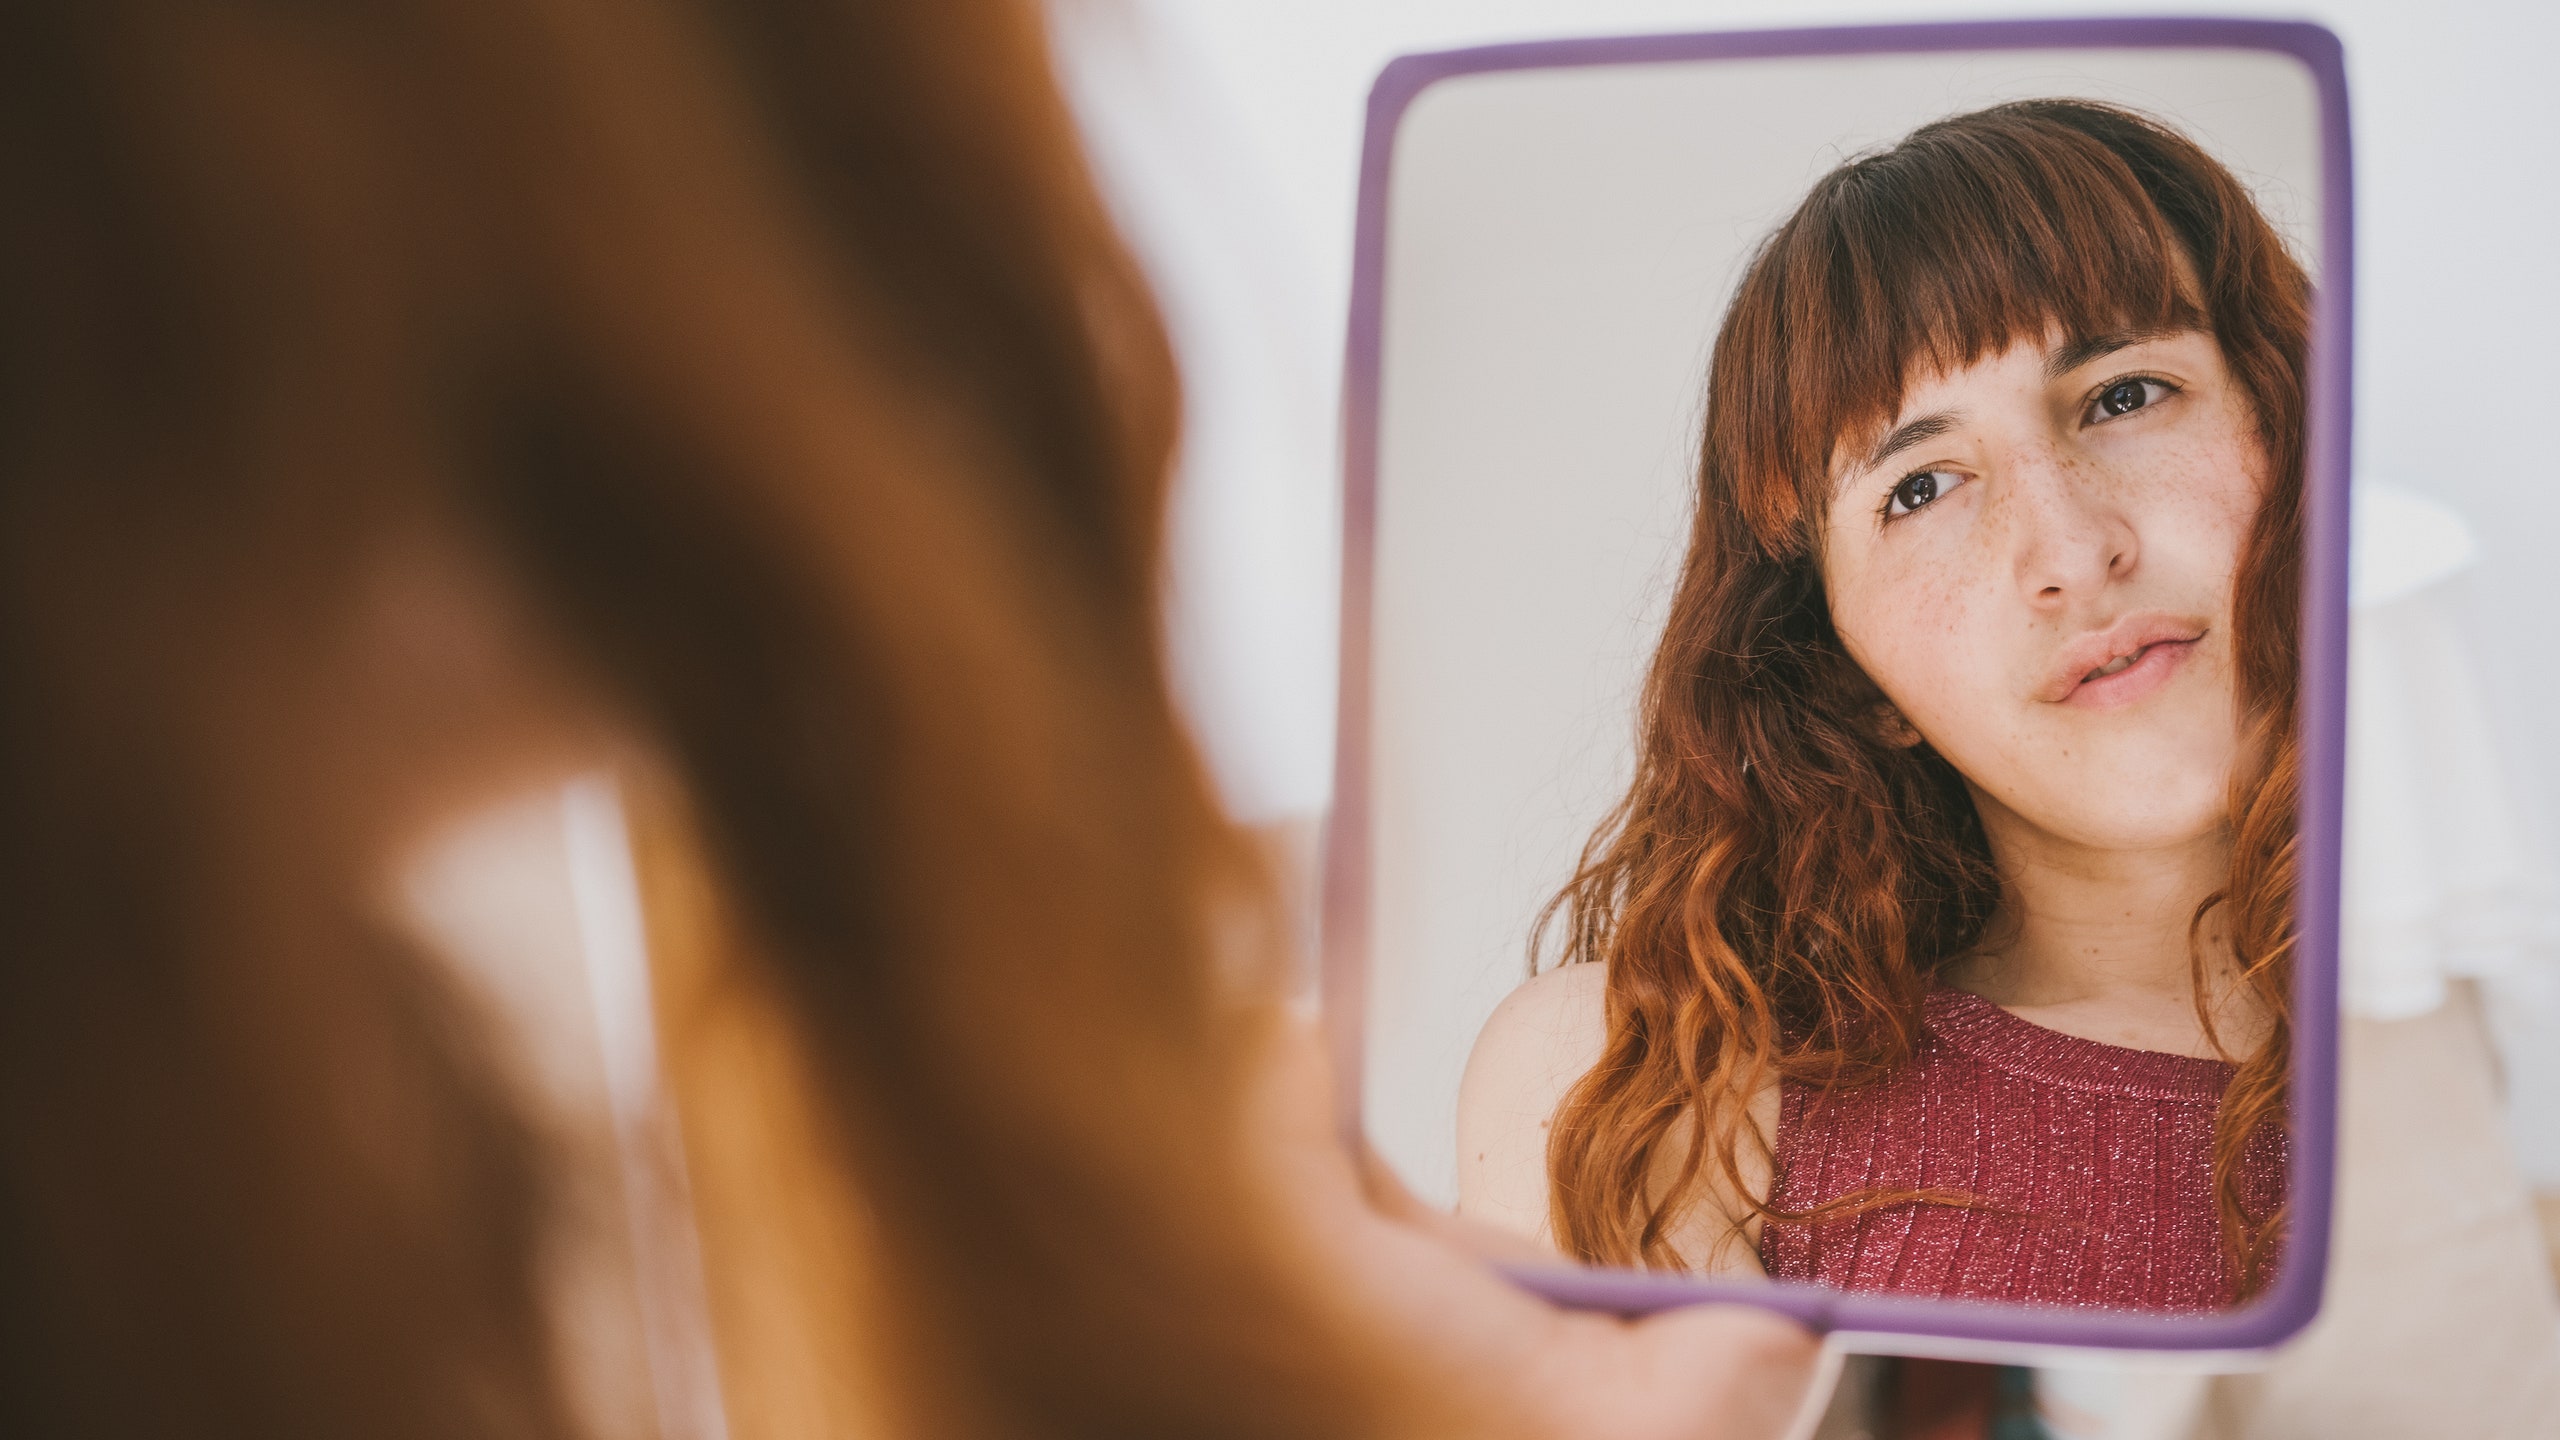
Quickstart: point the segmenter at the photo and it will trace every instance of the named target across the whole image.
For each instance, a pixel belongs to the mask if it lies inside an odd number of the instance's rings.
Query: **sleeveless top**
[[[1759,1253],[1769,1276],[1854,1291],[2098,1308],[2191,1312],[2232,1302],[2211,1175],[2212,1134],[2218,1102],[2237,1068],[2224,1062],[2113,1046],[2045,1029],[1968,993],[1940,988],[1927,997],[1922,1042],[1912,1062],[1879,1084],[1836,1092],[1784,1081],[1773,1151],[1773,1208],[1800,1212],[1827,1201],[1878,1191],[1928,1190],[1947,1196],[1806,1222],[1765,1221]],[[2269,1215],[2284,1195],[2287,1126],[2271,1123],[2252,1141],[2241,1167],[2243,1207],[2252,1215]]]

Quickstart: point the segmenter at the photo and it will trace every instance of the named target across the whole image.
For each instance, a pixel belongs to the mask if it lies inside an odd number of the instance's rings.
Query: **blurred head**
[[[1683,1124],[1731,1178],[1743,1101],[1777,1075],[1836,1085],[1883,1073],[1912,1053],[1925,990],[1981,937],[2004,899],[1993,835],[2025,827],[2064,843],[2127,849],[2230,836],[2230,885],[2218,895],[2244,980],[2278,1022],[2225,1101],[2217,1164],[2281,1105],[2289,929],[2296,595],[2308,280],[2242,186],[2193,142],[2127,111],[2077,101],[2015,103],[1935,123],[1828,174],[1762,247],[1727,312],[1712,358],[1693,539],[1646,690],[1636,780],[1563,897],[1568,956],[1611,966],[1612,1050],[1570,1099],[1551,1143],[1558,1234],[1599,1260],[1677,1264],[1661,1237],[1696,1179],[1662,1190],[1639,1160]],[[2239,1254],[2267,1217],[2238,1217],[2224,1191]]]
[[[1253,897],[1163,694],[1152,576],[1177,396],[1161,328],[1085,172],[1029,0],[389,0],[361,6],[105,0],[0,19],[0,655],[0,1432],[190,1434],[564,1434],[545,1293],[547,1152],[480,1051],[481,1026],[385,911],[392,860],[426,822],[505,785],[616,752],[671,779],[744,971],[781,1001],[827,1154],[885,1244],[862,1275],[895,1310],[912,1427],[1341,1430],[1341,1366],[1259,1393],[1298,1302],[1242,1232],[1230,1138],[1238,1018],[1204,962],[1212,907]]]

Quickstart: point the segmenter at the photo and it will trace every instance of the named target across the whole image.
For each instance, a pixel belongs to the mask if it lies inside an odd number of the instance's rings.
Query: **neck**
[[[2191,925],[2201,903],[2227,881],[2229,840],[2218,833],[2153,848],[2108,848],[2071,841],[2035,827],[1985,795],[1975,797],[2006,891],[2004,906],[1981,949],[1952,968],[1950,982],[2038,1023],[2107,1043],[2201,1055],[2246,1053],[2261,1027],[2224,982],[2233,968],[2218,926],[2210,924],[2191,939]],[[2215,1021],[2210,1036],[2197,1016],[2195,957],[2200,948]]]

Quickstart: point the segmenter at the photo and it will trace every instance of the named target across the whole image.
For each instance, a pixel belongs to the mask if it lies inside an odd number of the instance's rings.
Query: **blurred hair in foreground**
[[[545,1152],[482,1051],[479,1023],[385,916],[387,867],[425,819],[601,745],[654,778],[645,859],[674,968],[676,1070],[698,1133],[714,1304],[742,1432],[772,1435],[881,1422],[908,1433],[1352,1434],[1378,1421],[1381,1390],[1262,1228],[1231,1148],[1248,1012],[1208,962],[1217,912],[1262,906],[1256,872],[1212,804],[1163,697],[1152,578],[1177,395],[1157,317],[1096,201],[1047,70],[1037,8],[1007,0],[391,0],[359,5],[96,0],[0,18],[0,907],[0,1431],[17,1435],[571,1434],[545,1332]],[[828,1372],[832,1337],[864,1344],[883,1390]],[[864,1339],[860,1305],[896,1318]]]

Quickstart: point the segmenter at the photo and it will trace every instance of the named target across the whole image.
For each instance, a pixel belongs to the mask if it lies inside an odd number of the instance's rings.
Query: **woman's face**
[[[1919,377],[1881,438],[1837,457],[1822,559],[1832,619],[1848,650],[1908,724],[1965,775],[1996,834],[2008,813],[2057,840],[2107,849],[2153,848],[2195,841],[2219,828],[2237,743],[2231,611],[2234,573],[2266,468],[2250,409],[2209,333],[2181,331],[2021,342],[1958,371]]]

